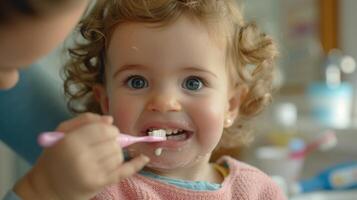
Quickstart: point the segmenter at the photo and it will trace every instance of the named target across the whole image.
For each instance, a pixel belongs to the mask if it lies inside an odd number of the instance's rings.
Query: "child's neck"
[[[216,169],[214,169],[213,165],[209,163],[209,157],[204,159],[194,165],[170,170],[161,170],[145,168],[146,171],[150,171],[158,175],[176,179],[186,180],[193,181],[205,181],[213,183],[220,183],[222,182],[224,178],[218,173]]]

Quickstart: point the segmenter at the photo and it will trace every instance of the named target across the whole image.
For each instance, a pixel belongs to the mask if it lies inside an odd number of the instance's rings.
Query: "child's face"
[[[203,162],[208,163],[209,156],[219,141],[225,125],[224,121],[228,119],[234,120],[238,109],[237,96],[229,87],[228,76],[226,72],[225,54],[224,45],[217,42],[208,32],[206,27],[185,17],[180,17],[180,19],[171,25],[160,28],[141,23],[129,23],[120,25],[113,33],[108,50],[106,72],[106,88],[96,90],[100,98],[103,111],[114,116],[114,122],[119,128],[121,132],[140,136],[147,135],[147,129],[164,129],[173,131],[184,130],[183,134],[169,137],[168,141],[157,143],[139,143],[129,147],[129,153],[133,155],[142,153],[148,155],[151,159],[150,166],[157,169],[173,169],[181,167],[189,167]],[[154,152],[157,147],[163,147],[162,156],[155,156]]]

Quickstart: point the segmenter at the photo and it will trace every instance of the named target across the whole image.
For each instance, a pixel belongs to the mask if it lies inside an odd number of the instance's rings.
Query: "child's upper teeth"
[[[175,134],[182,132],[183,132],[183,129],[168,129],[170,128],[166,129],[152,128],[149,128],[148,131],[148,133],[153,132],[157,130],[162,130],[166,132],[166,135],[170,135]]]
[[[162,137],[166,138],[166,131],[163,129],[155,129],[157,130],[149,131],[148,134],[150,136]]]
[[[171,135],[172,134],[172,130],[170,129],[166,129],[166,133],[167,135]]]
[[[170,129],[166,130],[166,132],[167,135],[175,134],[179,133],[183,131],[182,129]]]

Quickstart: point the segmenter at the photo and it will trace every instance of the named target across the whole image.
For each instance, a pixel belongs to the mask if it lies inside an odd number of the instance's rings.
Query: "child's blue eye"
[[[148,87],[148,83],[146,79],[143,77],[138,75],[134,75],[129,77],[128,78],[126,82],[129,87],[133,89],[140,89]]]
[[[201,78],[195,76],[191,76],[187,78],[183,81],[182,87],[189,90],[197,90],[201,89],[203,85],[203,80],[202,82]]]

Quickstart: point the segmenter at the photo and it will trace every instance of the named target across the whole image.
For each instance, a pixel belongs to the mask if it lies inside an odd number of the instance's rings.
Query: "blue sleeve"
[[[63,121],[71,117],[71,116],[66,107],[64,94],[63,93],[62,87],[58,80],[54,80],[38,66],[31,66],[29,69],[25,70],[20,73],[20,80],[16,87],[10,90],[4,91],[0,91],[0,139],[12,149],[30,163],[33,164],[41,152],[41,148],[36,144],[37,136],[40,132],[53,130]]]
[[[7,193],[6,194],[2,200],[20,200],[22,199],[18,197],[13,191],[10,191]]]

